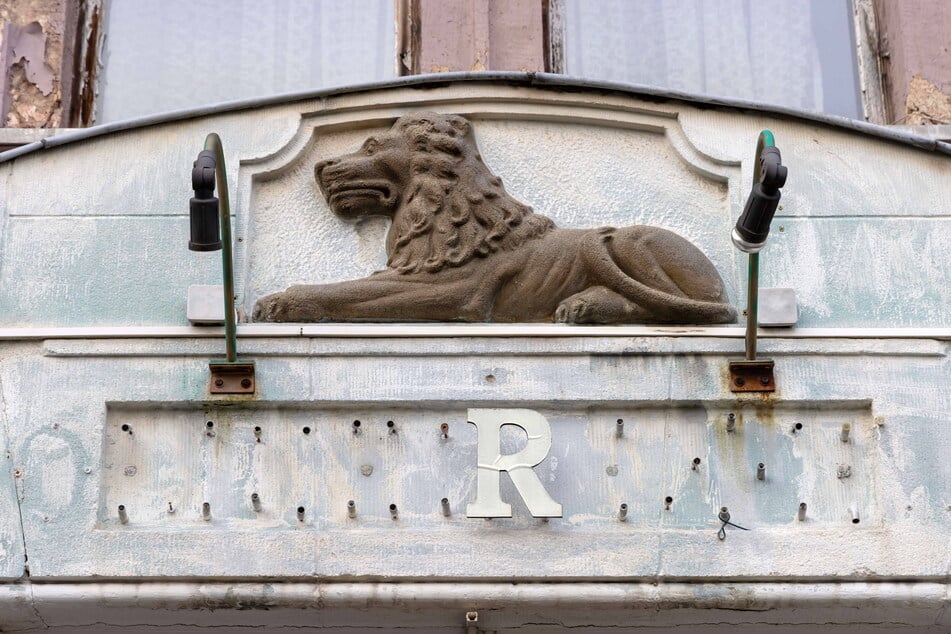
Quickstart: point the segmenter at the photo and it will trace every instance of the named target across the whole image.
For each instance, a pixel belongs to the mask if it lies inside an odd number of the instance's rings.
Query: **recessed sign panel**
[[[873,436],[867,409],[734,409],[698,405],[668,408],[500,409],[419,407],[383,408],[374,405],[343,409],[262,405],[245,409],[181,407],[161,408],[119,404],[110,406],[105,434],[99,529],[108,530],[199,529],[213,521],[217,527],[334,530],[397,526],[414,530],[450,526],[462,532],[488,518],[529,529],[546,516],[561,530],[617,525],[622,504],[625,528],[717,529],[720,509],[728,506],[733,522],[751,528],[795,522],[801,502],[807,502],[810,525],[848,522],[856,509],[864,521],[875,521],[867,454]],[[124,505],[129,522],[121,524],[117,506]],[[842,424],[851,426],[847,443],[842,441]]]

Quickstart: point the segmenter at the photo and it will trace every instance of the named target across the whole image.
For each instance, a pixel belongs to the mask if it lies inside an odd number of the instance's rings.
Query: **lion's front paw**
[[[252,316],[252,321],[257,322],[275,322],[288,321],[287,316],[287,304],[285,293],[279,292],[264,297],[256,302]]]
[[[591,323],[591,305],[583,299],[579,298],[570,298],[561,303],[556,310],[555,315],[555,322],[560,323]]]
[[[555,312],[555,321],[561,323],[588,324],[601,324],[630,323],[634,321],[643,321],[649,316],[646,312],[615,292],[605,287],[595,286],[569,297],[561,302]]]

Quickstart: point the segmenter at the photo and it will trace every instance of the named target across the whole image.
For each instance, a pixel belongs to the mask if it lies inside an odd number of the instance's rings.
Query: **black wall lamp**
[[[745,359],[729,361],[731,392],[775,392],[774,361],[757,357],[759,251],[765,246],[771,223],[781,196],[780,190],[786,182],[787,168],[781,164],[781,155],[770,130],[762,130],[757,143],[753,177],[753,186],[742,213],[732,232],[732,241],[738,249],[749,254],[747,319]]]
[[[225,361],[213,361],[209,363],[211,375],[210,392],[214,394],[253,394],[255,390],[254,361],[238,361],[237,354],[236,327],[231,222],[230,206],[224,155],[220,137],[212,132],[206,138],[204,147],[193,164],[192,183],[195,195],[190,201],[190,221],[191,229],[189,249],[193,251],[213,251],[222,250],[222,262],[225,330],[227,357]],[[214,194],[217,183],[220,194],[220,201]]]

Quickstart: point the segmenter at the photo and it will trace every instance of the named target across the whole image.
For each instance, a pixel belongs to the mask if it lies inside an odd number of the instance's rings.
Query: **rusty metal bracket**
[[[209,367],[211,372],[210,389],[210,394],[253,394],[255,390],[255,369],[254,362],[240,362],[236,363],[222,362],[210,362]]]
[[[733,393],[746,392],[774,392],[776,388],[774,373],[774,362],[770,359],[757,359],[753,360],[733,360],[729,361],[730,381],[730,388]]]

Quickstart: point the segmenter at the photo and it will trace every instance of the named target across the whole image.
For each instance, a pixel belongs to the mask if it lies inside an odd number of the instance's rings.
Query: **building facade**
[[[447,72],[223,104],[17,141],[0,158],[0,417],[0,630],[11,631],[273,630],[458,632],[649,631],[947,631],[951,506],[949,443],[951,306],[950,149],[938,124],[923,134],[784,107],[538,72],[461,72],[426,55],[463,55],[427,46],[435,3],[397,4],[393,20],[416,27],[395,34],[411,71],[431,62]],[[716,272],[736,321],[658,324],[658,307],[608,323],[584,323],[585,305],[519,319],[517,310],[557,292],[565,279],[551,253],[589,264],[583,276],[601,280],[589,237],[605,226],[666,229],[690,243],[671,261],[687,262],[686,289],[704,257]],[[479,211],[494,198],[510,199],[524,224],[553,222],[567,239],[523,258],[505,280],[530,270],[545,282],[497,292],[489,306],[515,305],[511,319],[492,309],[480,319],[465,310],[485,279],[544,236],[476,254],[418,278],[430,258],[396,256],[401,242],[422,234],[453,248],[469,234],[452,227],[495,226]],[[226,358],[226,332],[223,321],[220,254],[189,251],[188,199],[206,199],[192,180],[192,165],[211,132],[222,139],[230,200],[238,361],[254,362],[250,387],[222,388],[209,365]],[[750,259],[729,238],[761,173],[756,139],[770,130],[789,174],[759,264],[760,335],[754,357],[773,361],[772,375],[753,391],[742,391],[730,361],[744,356]],[[329,314],[351,301],[350,320],[262,311],[263,300],[298,284],[353,284],[360,290],[313,309]],[[620,266],[643,287],[661,288],[650,262],[667,255],[645,239]],[[536,18],[540,64],[552,64],[552,12],[577,10],[548,2]],[[408,208],[424,199],[416,234],[396,232],[386,210]],[[480,12],[490,46],[510,36],[492,28],[494,14],[521,4]],[[397,134],[409,116],[447,133]],[[350,184],[332,179],[350,155],[362,161]],[[446,309],[442,319],[413,320],[414,303]],[[402,293],[411,297],[382,316],[373,307]],[[376,298],[367,287],[392,277],[400,285]],[[474,180],[459,165],[481,163]],[[433,281],[421,292],[403,279]],[[421,177],[440,173],[436,190]]]

